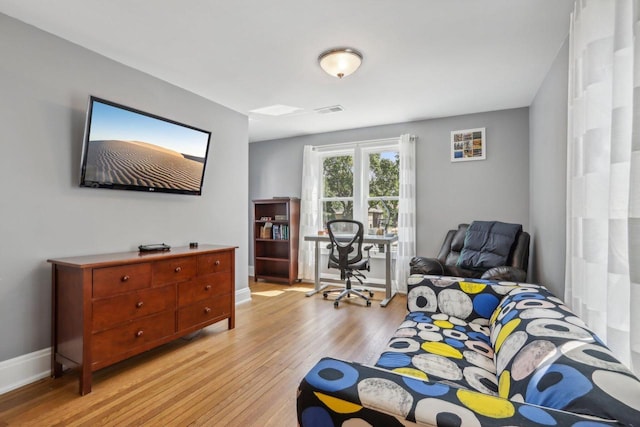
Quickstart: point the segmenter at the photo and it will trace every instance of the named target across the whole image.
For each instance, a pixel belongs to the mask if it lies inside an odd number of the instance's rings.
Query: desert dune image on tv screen
[[[85,184],[137,186],[164,189],[199,192],[200,190],[209,138],[208,133],[102,103],[95,101],[92,108],[91,127],[87,149],[84,176]]]
[[[162,188],[169,188],[179,190],[199,191],[203,168],[203,158],[195,159],[186,158],[183,154],[148,143],[137,141],[107,140],[90,141],[86,164],[85,181],[104,183]]]

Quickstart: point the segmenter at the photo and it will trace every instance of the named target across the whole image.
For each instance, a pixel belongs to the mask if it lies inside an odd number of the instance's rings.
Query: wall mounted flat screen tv
[[[211,133],[194,127],[102,99],[91,96],[89,102],[82,155],[80,186],[85,187],[201,195]]]

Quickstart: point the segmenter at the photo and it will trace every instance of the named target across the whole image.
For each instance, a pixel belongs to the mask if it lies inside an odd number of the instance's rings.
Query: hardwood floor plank
[[[252,301],[236,306],[236,329],[227,331],[225,320],[185,339],[181,339],[96,372],[93,377],[93,392],[81,398],[78,394],[78,373],[68,373],[57,379],[45,379],[0,396],[0,426],[244,426],[296,426],[296,393],[298,384],[311,367],[322,357],[329,356],[373,365],[406,314],[406,298],[398,294],[385,309],[378,306],[384,294],[378,291],[370,308],[358,301],[341,303],[339,309],[334,309],[332,301],[323,299],[322,295],[304,296],[312,287],[308,285],[291,286],[261,282],[256,283],[251,280]]]

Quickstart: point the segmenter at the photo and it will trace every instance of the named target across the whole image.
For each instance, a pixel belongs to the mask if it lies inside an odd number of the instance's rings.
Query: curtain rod
[[[313,148],[322,151],[323,149],[345,147],[349,147],[362,146],[373,145],[398,142],[400,140],[400,136],[396,137],[361,141],[338,143],[334,144],[314,145]]]

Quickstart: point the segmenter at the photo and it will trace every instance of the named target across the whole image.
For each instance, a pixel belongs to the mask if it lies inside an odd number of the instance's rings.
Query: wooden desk
[[[397,236],[364,235],[363,243],[368,243],[381,245],[385,245],[385,298],[380,304],[383,308],[388,304],[395,295],[392,289],[391,266],[391,245],[399,240]],[[328,286],[327,284],[321,285],[319,271],[320,249],[320,242],[329,243],[330,239],[328,235],[306,235],[303,240],[315,242],[315,275],[314,290],[305,295],[310,296],[321,291]]]

